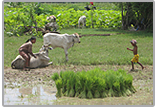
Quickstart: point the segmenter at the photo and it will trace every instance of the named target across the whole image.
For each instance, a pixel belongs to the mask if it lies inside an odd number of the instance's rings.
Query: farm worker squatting
[[[19,53],[25,60],[26,61],[24,66],[23,69],[23,70],[27,71],[25,70],[30,70],[29,65],[30,67],[30,58],[29,54],[31,54],[35,59],[36,57],[32,52],[32,43],[33,45],[36,41],[36,38],[34,37],[32,37],[26,41],[19,49]]]
[[[138,63],[142,68],[142,70],[146,67],[142,67],[144,66],[138,61],[139,57],[139,55],[137,53],[137,44],[136,46],[137,42],[137,41],[133,39],[133,40],[129,42],[133,45],[131,46],[134,46],[134,48],[132,49],[127,48],[127,50],[133,51],[134,56],[132,60],[131,59],[132,67],[131,71],[135,70],[134,69],[134,63]]]

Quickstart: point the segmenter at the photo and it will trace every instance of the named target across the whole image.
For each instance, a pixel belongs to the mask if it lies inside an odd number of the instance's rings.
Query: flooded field
[[[56,67],[50,66],[45,68],[31,69],[31,71],[23,71],[9,68],[5,68],[4,71],[4,78],[3,83],[4,81],[3,98],[3,105],[151,105],[155,104],[154,102],[153,77],[153,66],[144,65],[148,68],[141,71],[141,70],[140,66],[134,66],[137,68],[136,71],[130,72],[130,66],[124,65],[126,66],[109,65],[103,66],[105,65],[99,65],[97,66],[60,66]],[[90,70],[96,68],[94,67],[98,67],[105,71],[105,70],[112,69],[112,70],[123,69],[133,76],[133,85],[137,91],[137,92],[130,96],[124,97],[112,97],[88,99],[83,99],[70,97],[66,97],[56,98],[55,94],[57,90],[56,89],[54,81],[51,78],[54,72],[57,72],[69,70],[75,71]]]
[[[37,86],[32,87],[26,86],[28,87],[12,88],[4,88],[4,105],[53,105],[53,101],[57,99],[55,95],[56,95],[56,93],[57,89],[52,87],[42,86],[43,85],[39,85]]]

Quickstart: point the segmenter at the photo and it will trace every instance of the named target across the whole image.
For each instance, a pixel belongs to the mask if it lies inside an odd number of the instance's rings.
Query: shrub
[[[46,17],[51,15],[55,15],[57,19],[56,20],[58,26],[59,26],[58,30],[60,30],[63,28],[76,28],[78,25],[78,20],[80,16],[85,15],[86,15],[87,19],[86,20],[86,27],[88,28],[92,28],[92,22],[94,26],[94,28],[117,28],[121,27],[122,22],[121,21],[121,11],[107,10],[96,10],[92,12],[91,10],[89,11],[82,9],[77,5],[71,5],[68,7],[52,7],[52,5],[42,4],[40,4],[36,2],[33,2],[29,3],[23,3],[23,5],[21,6],[10,7],[6,6],[4,8],[4,20],[5,32],[9,32],[13,33],[13,35],[17,36],[21,36],[25,31],[26,33],[24,26],[32,26],[40,28],[44,28],[45,24],[49,22],[46,19]],[[32,33],[41,37],[42,37],[42,34],[37,34],[36,31]],[[93,19],[93,23],[92,21]]]
[[[77,72],[69,71],[62,72],[60,73],[60,77],[57,76],[58,79],[54,78],[51,78],[55,81],[56,85],[57,89],[57,97],[59,92],[60,94],[61,88],[62,87],[62,90],[63,95],[71,97],[88,98],[88,99],[95,98],[103,98],[108,96],[110,97],[114,96],[118,97],[122,96],[126,96],[136,92],[135,88],[132,85],[133,77],[129,74],[126,73],[126,71],[120,69],[117,71],[110,70],[106,71],[106,72],[98,68],[95,68],[95,69],[88,71]],[[62,80],[62,86],[61,86],[60,87],[61,83],[59,84],[58,82]],[[56,77],[57,74],[53,73],[55,74],[51,77]],[[59,85],[58,87],[57,85]]]

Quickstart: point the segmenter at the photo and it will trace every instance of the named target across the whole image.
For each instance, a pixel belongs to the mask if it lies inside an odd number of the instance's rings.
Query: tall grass
[[[126,71],[120,69],[117,71],[109,70],[105,72],[98,68],[95,68],[95,69],[88,71],[76,72],[76,73],[72,71],[67,71],[61,72],[59,79],[53,79],[59,76],[59,74],[58,73],[54,73],[54,75],[52,75],[52,79],[55,81],[57,89],[57,95],[58,97],[62,96],[62,92],[65,96],[73,97],[86,98],[92,99],[90,98],[100,98],[116,96],[117,97],[130,95],[136,91],[132,85],[133,78],[130,74],[126,74]],[[59,80],[60,82],[60,83],[58,82]]]
[[[129,41],[133,39],[136,39],[138,48],[139,60],[143,65],[152,65],[153,63],[153,33],[143,32],[144,31],[132,32],[123,31],[104,29],[65,29],[59,32],[64,33],[72,34],[76,32],[80,34],[98,34],[119,33],[126,33],[124,34],[115,35],[107,36],[89,36],[80,38],[81,42],[80,44],[74,44],[74,46],[68,50],[69,55],[68,53],[69,60],[66,64],[65,61],[65,54],[63,49],[59,48],[54,49],[49,51],[49,55],[50,61],[52,61],[54,66],[55,65],[63,65],[67,64],[80,65],[97,65],[102,64],[102,65],[106,64],[113,65],[128,65],[133,57],[133,55],[132,51],[128,51],[127,48],[133,48]],[[31,37],[31,35],[29,36],[17,37],[9,37],[5,35],[4,36],[4,65],[5,67],[9,67],[11,63],[11,62],[19,53],[18,54],[18,49],[25,41]],[[43,44],[43,38],[37,38],[37,40],[35,44],[33,44],[33,53],[39,52],[39,50]]]

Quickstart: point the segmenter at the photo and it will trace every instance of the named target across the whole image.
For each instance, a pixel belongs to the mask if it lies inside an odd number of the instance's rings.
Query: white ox
[[[68,49],[74,45],[74,43],[80,43],[80,41],[79,37],[80,37],[77,33],[69,35],[70,34],[61,34],[51,33],[47,33],[43,36],[44,44],[40,50],[41,51],[46,47],[49,47],[49,50],[50,49],[55,49],[57,47],[63,48],[65,53],[66,59],[67,62],[68,60]],[[53,47],[51,48],[49,46]]]
[[[46,49],[37,53],[34,53],[37,58],[35,58],[30,55],[31,59],[30,60],[30,68],[47,67],[45,66],[47,66],[53,63],[48,61],[51,59],[48,57],[48,49],[44,48]],[[12,61],[11,66],[13,69],[22,69],[25,63],[25,59],[22,59],[24,58],[20,55],[19,55]]]
[[[80,17],[78,21],[78,28],[80,28],[81,23],[83,28],[85,25],[86,27],[86,15],[85,17],[84,15]]]

